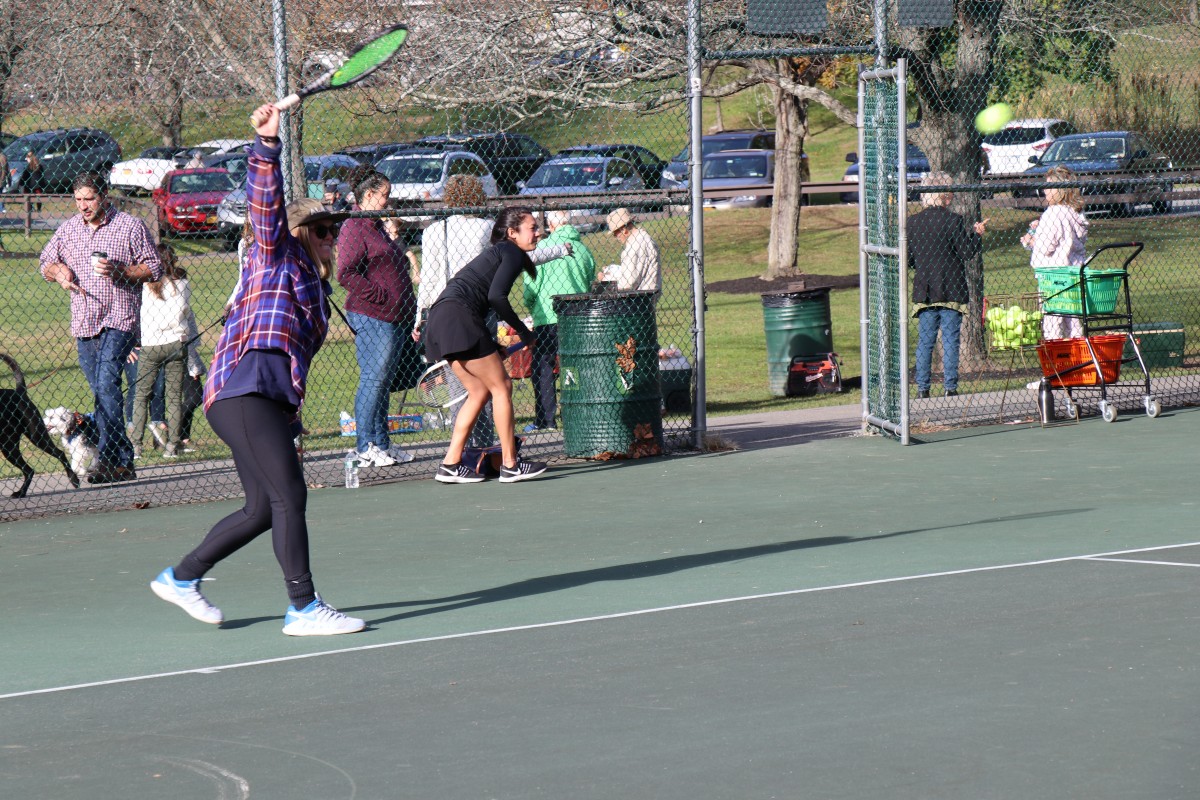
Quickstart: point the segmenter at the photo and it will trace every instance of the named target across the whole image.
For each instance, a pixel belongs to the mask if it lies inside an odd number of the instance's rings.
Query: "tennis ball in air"
[[[1005,125],[1013,119],[1014,113],[1011,107],[1004,103],[998,103],[987,107],[978,114],[975,119],[975,126],[980,133],[987,134],[995,133],[1003,129]]]

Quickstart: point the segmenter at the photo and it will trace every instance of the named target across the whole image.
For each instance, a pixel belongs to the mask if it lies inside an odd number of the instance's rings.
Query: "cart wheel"
[[[1066,412],[1068,417],[1076,421],[1080,420],[1080,410],[1079,405],[1068,399],[1066,405]]]
[[[1101,400],[1099,404],[1101,415],[1104,421],[1109,422],[1113,422],[1116,420],[1118,413],[1116,407],[1105,400]]]
[[[1158,417],[1161,413],[1161,403],[1157,399],[1150,397],[1145,397],[1145,407],[1147,416],[1154,418]]]

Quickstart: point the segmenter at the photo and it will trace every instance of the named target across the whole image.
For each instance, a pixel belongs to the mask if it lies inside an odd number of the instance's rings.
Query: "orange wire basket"
[[[1047,340],[1037,348],[1043,375],[1049,379],[1052,387],[1056,388],[1099,385],[1101,376],[1105,384],[1115,383],[1119,378],[1124,346],[1128,336],[1121,335],[1101,335],[1089,337],[1101,370],[1098,374],[1085,338]]]

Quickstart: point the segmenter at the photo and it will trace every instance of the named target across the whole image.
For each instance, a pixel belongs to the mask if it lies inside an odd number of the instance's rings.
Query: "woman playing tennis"
[[[490,247],[467,264],[449,281],[429,312],[424,337],[428,361],[446,360],[468,392],[456,419],[449,447],[434,479],[444,483],[476,483],[485,479],[461,463],[463,450],[475,421],[488,400],[492,401],[502,460],[499,482],[508,483],[534,478],[546,470],[546,464],[517,459],[511,379],[504,367],[497,344],[491,337],[484,321],[490,308],[517,333],[526,347],[533,348],[535,338],[512,308],[508,296],[516,280],[523,272],[535,277],[537,271],[527,254],[534,250],[541,233],[531,210],[525,207],[507,207],[493,224]]]
[[[303,403],[310,366],[325,337],[328,325],[329,276],[334,263],[335,217],[316,200],[301,199],[284,208],[278,107],[264,104],[251,115],[257,137],[249,155],[247,193],[253,239],[227,321],[220,338],[205,389],[205,411],[212,428],[230,448],[245,494],[244,506],[218,522],[197,547],[173,567],[167,567],[150,585],[155,594],[203,622],[220,625],[224,615],[200,593],[199,582],[211,569],[269,529],[290,604],[285,614],[283,633],[296,636],[344,634],[363,630],[365,621],[345,615],[323,601],[316,591],[310,567],[306,511],[307,487],[292,439],[299,431],[299,410]]]

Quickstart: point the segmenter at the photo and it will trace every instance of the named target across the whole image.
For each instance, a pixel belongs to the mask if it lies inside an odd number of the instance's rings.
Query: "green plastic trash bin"
[[[635,456],[661,453],[662,437],[662,415],[655,303],[657,292],[635,291],[556,296],[553,303],[558,322],[560,373],[560,403],[563,428],[564,452],[571,457],[592,457],[607,453]]]
[[[762,293],[762,300],[766,341],[769,392],[774,396],[785,396],[789,368],[794,357],[821,355],[833,352],[829,287],[811,290]]]

